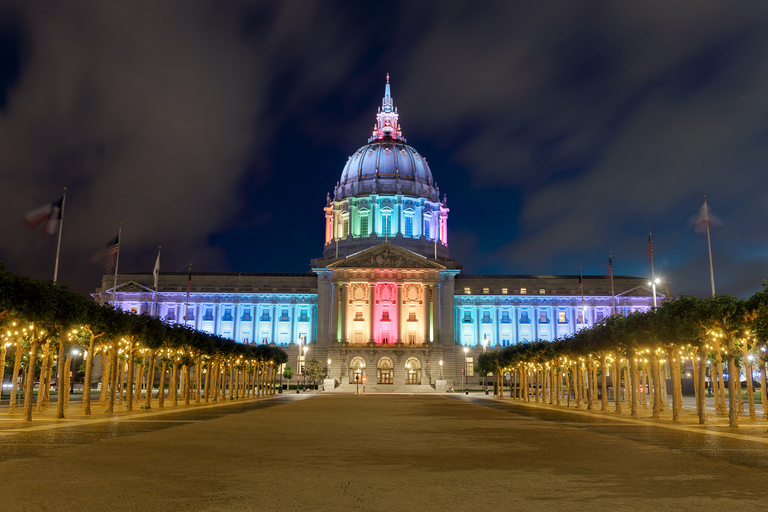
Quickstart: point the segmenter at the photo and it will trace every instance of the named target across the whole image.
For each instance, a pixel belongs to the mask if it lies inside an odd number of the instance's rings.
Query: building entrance
[[[377,384],[393,384],[394,373],[393,368],[393,364],[391,359],[387,357],[383,357],[378,361],[377,368]]]
[[[366,369],[365,361],[360,357],[356,357],[351,360],[349,368],[349,382],[353,384],[356,383],[363,384],[365,381],[365,367]]]
[[[405,384],[421,385],[421,368],[419,360],[416,358],[410,358],[406,361],[405,370]]]

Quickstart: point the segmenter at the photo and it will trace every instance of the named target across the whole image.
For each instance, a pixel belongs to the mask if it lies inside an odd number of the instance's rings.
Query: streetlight
[[[440,370],[440,380],[443,380],[443,362],[442,358],[439,362]]]
[[[467,371],[468,365],[468,355],[469,347],[466,346],[464,347],[465,357],[464,377],[465,383],[465,394],[468,395],[468,375],[467,377],[468,369]]]
[[[302,346],[302,336],[300,335],[298,336],[297,345],[298,343],[297,360],[296,372],[297,382],[296,393],[299,394],[299,377],[301,369],[301,365],[300,364],[301,360]]]
[[[308,345],[305,343],[303,347],[304,359],[304,378],[303,391],[306,391],[306,377],[309,372],[307,362],[306,356],[308,349]]]
[[[657,308],[656,285],[658,284],[662,281],[658,278],[654,278],[648,284],[652,286],[653,300],[654,308]]]
[[[482,342],[483,350],[484,354],[486,350],[486,346],[490,343],[489,342],[487,338],[485,333]],[[488,390],[487,381],[487,372],[485,372],[484,377],[484,386],[485,394],[487,395],[489,394]]]
[[[327,361],[327,368],[326,379],[330,379],[330,372],[331,360],[330,357]]]

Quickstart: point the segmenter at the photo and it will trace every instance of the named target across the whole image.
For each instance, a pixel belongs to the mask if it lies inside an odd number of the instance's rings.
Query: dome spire
[[[389,138],[405,141],[398,124],[398,115],[396,107],[394,107],[389,80],[389,74],[387,73],[386,77],[385,94],[382,100],[382,106],[378,109],[377,118],[377,123],[374,129],[372,137],[369,140],[369,142],[376,139]]]

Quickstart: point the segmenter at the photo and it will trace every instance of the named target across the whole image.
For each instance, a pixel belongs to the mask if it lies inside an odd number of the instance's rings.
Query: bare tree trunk
[[[681,388],[679,360],[674,348],[668,346],[667,351],[667,358],[670,363],[670,369],[673,392],[673,403],[672,407],[673,417],[673,421],[679,420],[680,413],[682,409],[681,396],[680,392]]]
[[[659,418],[662,407],[662,400],[659,363],[655,351],[651,351],[649,355],[650,357],[650,371],[648,372],[652,382],[653,395],[652,410],[652,418]]]
[[[70,399],[70,395],[72,391],[72,371],[70,370],[72,366],[72,355],[68,354],[65,364],[65,370],[64,374],[65,378],[64,387],[64,404],[65,408],[68,408]]]
[[[613,376],[612,380],[614,392],[615,410],[615,414],[622,414],[621,395],[621,359],[619,355],[618,348],[613,362]]]
[[[40,343],[35,335],[35,338],[32,342],[30,350],[30,355],[27,367],[28,367],[25,378],[24,407],[24,422],[32,422],[33,394],[33,390],[36,372],[36,367],[37,355],[40,345]]]
[[[113,414],[115,402],[117,397],[117,389],[118,367],[117,369],[118,361],[117,355],[118,349],[116,340],[114,340],[112,348],[110,352],[109,359],[110,361],[109,366],[111,369],[109,389],[109,397],[107,407],[108,407],[107,412]],[[104,388],[104,381],[102,386]]]
[[[697,360],[699,367],[699,371],[697,377],[698,390],[697,401],[697,410],[699,418],[699,424],[706,424],[707,420],[706,407],[705,403],[706,391],[705,375],[707,355],[706,347],[702,345],[699,349],[699,356]],[[696,362],[694,362],[694,366],[696,366]]]
[[[95,339],[93,335],[91,335],[89,345],[86,356],[86,364],[83,389],[82,404],[84,415],[91,415],[91,384],[93,360],[95,347]]]
[[[164,408],[165,394],[165,384],[168,361],[166,357],[164,357],[161,364],[161,370],[159,386],[158,395],[158,408]]]
[[[742,351],[742,360],[744,361],[746,377],[747,390],[747,394],[749,409],[750,420],[753,421],[757,420],[755,408],[754,393],[752,373],[753,369],[752,365],[749,359],[748,351],[744,349]]]
[[[761,393],[761,403],[763,414],[764,419],[768,420],[768,390],[766,390],[766,369],[765,362],[760,358],[760,371]]]
[[[718,381],[719,396],[717,398],[719,405],[719,412],[722,416],[727,414],[727,410],[725,402],[725,388],[723,370],[722,357],[719,349],[716,353],[716,366]]]
[[[741,399],[740,392],[739,373],[732,351],[727,359],[729,378],[728,388],[729,394],[728,406],[729,422],[729,427],[739,427],[738,416],[738,403]]]
[[[111,367],[111,358],[107,357],[106,348],[104,348],[101,353],[102,363],[102,368],[101,387],[99,401],[100,406],[106,406],[107,395],[107,391],[109,388],[110,377]]]
[[[631,388],[630,416],[638,416],[638,403],[639,395],[638,397],[639,387],[637,354],[635,351],[634,357],[631,356],[628,358],[631,381]]]
[[[157,350],[153,349],[150,353],[146,380],[147,383],[146,388],[146,392],[144,408],[149,410],[151,407],[151,399],[154,386],[154,381],[156,360],[156,356]]]
[[[123,393],[125,373],[125,361],[119,358],[118,363],[118,379],[117,402],[118,404],[122,404],[123,400]]]
[[[57,410],[56,417],[59,418],[64,418],[65,393],[66,393],[65,386],[65,377],[64,373],[68,368],[66,364],[66,358],[67,346],[63,338],[59,340],[59,350],[57,370],[58,380]],[[42,391],[42,387],[38,393],[38,399]]]
[[[169,388],[169,398],[171,398],[172,406],[178,406],[178,398],[179,376],[179,366],[178,362],[174,357],[172,368],[171,382]]]
[[[210,357],[206,363],[206,369],[204,389],[204,399],[205,403],[209,403],[210,396],[212,376],[212,365],[213,361]]]
[[[51,343],[50,341],[41,346],[41,350],[43,354],[43,357],[38,388],[38,393],[35,408],[36,412],[42,412],[43,408],[43,402],[45,398],[45,394],[43,390],[45,389],[45,381],[47,378],[48,366],[48,362],[51,358],[50,356],[51,348]]]
[[[127,356],[128,359],[127,364],[127,375],[126,398],[126,410],[131,413],[133,406],[133,393],[134,371],[134,355],[135,343],[131,339]]]
[[[11,392],[8,411],[9,415],[15,413],[17,398],[17,392],[19,392],[18,383],[19,372],[21,371],[21,364],[23,353],[23,349],[21,341],[17,340],[15,343],[15,356]],[[766,411],[766,405],[762,406]]]

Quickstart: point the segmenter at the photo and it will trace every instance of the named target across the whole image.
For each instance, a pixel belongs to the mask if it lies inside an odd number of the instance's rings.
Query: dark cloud
[[[52,240],[26,234],[17,222],[25,211],[55,198],[64,185],[70,188],[62,261],[61,279],[85,291],[98,283],[98,271],[85,262],[125,222],[125,269],[150,269],[157,244],[173,270],[201,253],[195,265],[209,270],[300,271],[322,250],[322,207],[346,160],[369,136],[385,73],[389,72],[406,137],[427,159],[451,206],[451,250],[471,272],[574,273],[581,267],[600,273],[608,251],[613,249],[618,273],[645,275],[649,268],[643,256],[648,227],[653,225],[660,271],[669,277],[673,290],[706,295],[709,289],[706,244],[688,225],[705,192],[724,223],[712,234],[717,276],[724,292],[743,294],[756,290],[766,273],[765,219],[768,201],[765,167],[768,130],[768,9],[761,4],[727,5],[720,2],[396,2],[354,5],[342,2],[80,2],[75,5],[18,1],[0,9],[0,41],[14,42],[0,57],[0,219],[0,258],[17,270],[48,278],[53,265]]]

